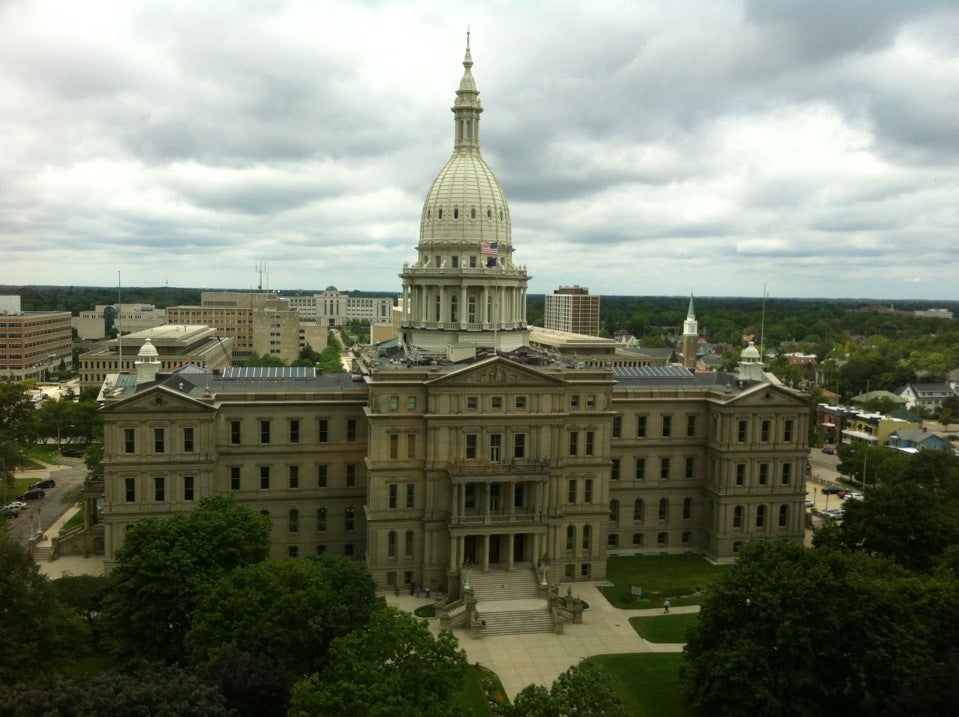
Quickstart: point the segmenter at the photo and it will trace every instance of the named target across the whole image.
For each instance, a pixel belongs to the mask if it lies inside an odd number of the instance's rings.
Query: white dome
[[[138,353],[138,358],[143,359],[154,358],[158,357],[158,352],[156,348],[152,343],[151,339],[147,338]]]
[[[742,351],[741,356],[742,359],[752,359],[758,362],[760,358],[760,354],[758,350],[755,346],[753,342],[749,342],[749,345]]]

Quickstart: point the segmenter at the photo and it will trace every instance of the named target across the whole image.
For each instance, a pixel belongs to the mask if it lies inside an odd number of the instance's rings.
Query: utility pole
[[[263,275],[266,271],[266,264],[259,261],[256,265],[256,271],[259,277],[258,286],[258,291],[263,291]]]

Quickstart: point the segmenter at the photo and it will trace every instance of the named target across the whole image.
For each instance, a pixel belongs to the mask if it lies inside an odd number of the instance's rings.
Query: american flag
[[[480,246],[481,254],[485,255],[496,256],[498,255],[498,242],[491,242],[481,241]]]

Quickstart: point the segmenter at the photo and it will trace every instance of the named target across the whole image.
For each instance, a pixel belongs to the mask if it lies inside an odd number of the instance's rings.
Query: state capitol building
[[[102,546],[109,567],[129,528],[140,518],[188,510],[203,496],[228,494],[272,519],[272,555],[296,557],[325,552],[364,561],[381,590],[417,584],[458,595],[465,570],[515,570],[548,561],[555,581],[604,579],[608,555],[696,552],[716,561],[731,561],[744,540],[757,537],[802,541],[809,410],[806,398],[763,371],[758,351],[747,347],[738,373],[697,372],[683,366],[588,366],[531,347],[526,315],[527,270],[514,264],[509,207],[501,184],[480,153],[480,104],[468,42],[454,105],[453,153],[425,195],[415,261],[403,265],[398,342],[394,352],[372,346],[354,355],[350,374],[323,374],[312,368],[187,368],[161,373],[155,348],[145,343],[133,374],[121,375],[104,395],[104,466]],[[695,332],[692,301],[684,333]]]

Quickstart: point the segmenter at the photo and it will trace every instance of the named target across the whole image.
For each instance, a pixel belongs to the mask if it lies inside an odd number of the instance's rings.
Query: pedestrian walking
[[[664,603],[664,614],[668,614],[670,611],[670,602],[667,598]]]

